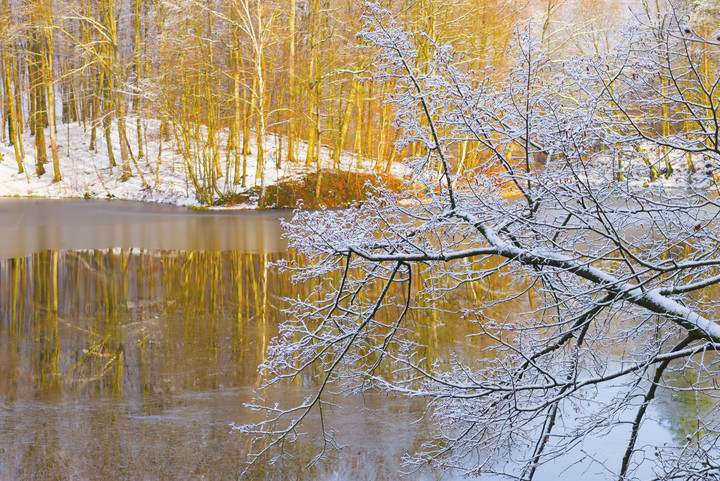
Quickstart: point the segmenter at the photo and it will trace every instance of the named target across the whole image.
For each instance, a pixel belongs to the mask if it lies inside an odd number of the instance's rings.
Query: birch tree
[[[702,157],[717,170],[717,148],[709,140],[716,108],[711,95],[702,109],[691,102],[686,110],[701,131],[695,138],[649,134],[633,121],[652,122],[636,109],[641,104],[648,115],[659,115],[667,98],[654,89],[655,104],[642,104],[658,67],[650,58],[665,58],[669,51],[633,41],[636,34],[654,35],[647,26],[633,28],[613,56],[589,56],[554,65],[527,29],[519,29],[507,57],[512,62],[509,74],[465,72],[455,63],[453,50],[430,41],[420,48],[390,13],[375,4],[368,6],[361,38],[375,50],[376,80],[396,85],[388,97],[397,110],[398,148],[417,142],[420,153],[406,164],[412,176],[402,196],[379,187],[367,204],[343,211],[298,212],[286,228],[290,243],[306,261],[280,263],[298,282],[316,280],[328,286],[305,298],[289,300],[288,318],[260,368],[269,385],[293,380],[306,371],[316,376],[318,389],[299,405],[255,403],[252,407],[264,413],[263,422],[236,428],[264,444],[254,455],[263,456],[297,438],[302,423],[311,413],[322,418],[329,393],[360,394],[370,391],[426,399],[437,429],[414,455],[407,457],[407,469],[453,469],[465,474],[493,474],[530,481],[549,462],[600,470],[615,479],[716,479],[720,471],[717,376],[720,331],[717,295],[720,282],[720,206],[711,183],[687,183],[681,187],[646,182],[645,164],[636,156],[628,165],[625,182],[617,181],[610,168],[618,137],[633,132],[653,147],[667,146]],[[690,391],[696,400],[694,431],[673,443],[642,445],[638,441],[658,395]],[[418,312],[433,313],[436,319],[458,315],[475,326],[474,351],[431,362],[418,339]],[[585,440],[612,432],[624,441],[620,458],[582,450]],[[491,281],[509,286],[466,303],[456,299],[458,290]],[[458,172],[457,143],[472,145],[480,165]],[[698,63],[689,50],[677,49],[687,74]],[[609,122],[607,114],[611,104],[624,113],[620,125]],[[511,314],[496,307],[529,299]],[[673,32],[677,17],[663,34],[683,38]],[[611,85],[624,91],[622,98],[609,92]],[[704,48],[718,49],[715,41],[705,41]],[[675,89],[680,99],[690,91]],[[711,409],[699,408],[708,399]]]
[[[53,65],[54,55],[53,24],[52,3],[44,0],[36,4],[36,20],[39,24],[38,38],[38,42],[41,52],[41,57],[40,61],[41,69],[40,73],[47,97],[47,113],[54,178],[53,176],[53,182],[59,182],[62,178],[59,165],[59,157],[57,139],[55,100],[54,68]]]

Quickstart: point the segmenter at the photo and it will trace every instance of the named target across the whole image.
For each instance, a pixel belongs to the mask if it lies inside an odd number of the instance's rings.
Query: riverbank
[[[23,164],[24,172],[20,173],[14,147],[6,142],[0,142],[0,197],[116,199],[165,204],[200,209],[258,209],[257,147],[254,134],[249,142],[249,153],[244,157],[245,187],[234,181],[234,151],[228,149],[227,131],[221,131],[218,137],[218,157],[222,175],[217,181],[216,197],[211,205],[203,204],[196,194],[189,171],[192,167],[175,144],[171,133],[161,137],[159,120],[142,120],[142,138],[138,140],[135,118],[128,118],[128,140],[131,152],[131,176],[127,177],[120,166],[110,166],[107,146],[101,128],[97,128],[95,146],[91,149],[91,125],[79,123],[61,124],[57,136],[61,181],[53,182],[52,163],[45,164],[46,174],[37,176],[34,139],[27,131],[23,136],[24,154]],[[376,175],[376,160],[365,158],[359,164],[351,152],[343,152],[339,159],[339,165],[334,165],[331,150],[324,146],[320,150],[320,164],[305,165],[307,143],[298,140],[296,147],[297,157],[300,161],[289,163],[283,159],[287,150],[287,139],[269,133],[264,140],[266,200],[266,208],[293,208],[301,204],[307,208],[328,207],[345,207],[365,200],[364,184],[383,181],[394,190],[399,189],[406,167],[400,163],[393,163],[389,174]],[[690,185],[715,191],[720,180],[714,163],[696,158],[697,171],[689,172],[684,153],[672,155],[673,173],[666,177],[665,163],[656,153],[648,153],[651,163],[638,157],[625,159],[623,163],[623,180],[639,190],[652,183],[671,188],[686,188]],[[120,164],[119,137],[116,128],[111,135],[114,156]],[[606,166],[607,175],[613,175],[612,168],[617,162],[608,156],[598,159]]]
[[[62,180],[53,183],[52,163],[45,164],[46,173],[40,176],[36,175],[35,139],[26,132],[23,137],[25,156],[23,162],[24,172],[20,173],[13,146],[4,142],[0,143],[0,197],[75,198],[118,199],[167,204],[189,207],[252,209],[257,208],[257,160],[255,135],[249,142],[250,152],[245,159],[245,187],[236,184],[230,172],[235,153],[225,147],[219,148],[219,157],[224,175],[217,181],[221,206],[205,206],[197,199],[188,170],[189,166],[170,136],[161,137],[159,120],[142,120],[142,138],[138,139],[136,128],[128,128],[128,140],[132,150],[131,176],[126,179],[120,166],[110,166],[106,142],[99,127],[96,132],[97,140],[91,150],[91,125],[79,123],[61,124],[57,133],[59,161]],[[265,163],[265,185],[271,187],[283,182],[291,184],[300,183],[317,171],[319,165],[306,166],[302,160],[294,163],[277,162],[287,151],[287,140],[268,133],[264,141]],[[359,168],[356,159],[348,152],[341,154],[339,169],[333,169],[332,153],[326,146],[320,149],[320,168],[329,171],[371,175],[375,167],[373,159],[363,159]],[[120,163],[119,138],[117,131],[113,130],[111,137],[115,159]],[[307,150],[306,142],[297,142],[297,157],[304,160]],[[219,135],[219,145],[228,146],[226,131]],[[402,177],[400,165],[394,165],[391,174],[396,177]],[[291,207],[292,200],[286,199],[280,207]],[[128,126],[136,126],[136,119],[128,118]]]

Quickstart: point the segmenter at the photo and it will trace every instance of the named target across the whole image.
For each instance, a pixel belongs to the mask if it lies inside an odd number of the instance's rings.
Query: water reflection
[[[279,218],[291,216],[289,211],[243,212],[241,216],[236,212],[191,212],[184,208],[157,204],[145,204],[133,202],[71,199],[60,201],[45,199],[0,199],[0,258],[18,258],[47,249],[89,249],[142,247],[147,249],[170,250],[231,250],[281,252],[286,250],[286,244],[281,238]]]
[[[2,208],[10,203],[0,200],[0,230],[14,228],[18,217],[30,243],[19,257],[0,260],[0,479],[236,479],[243,468],[250,441],[229,429],[229,423],[250,422],[248,410],[243,407],[258,384],[257,368],[279,323],[284,320],[282,296],[308,296],[314,287],[294,284],[267,265],[279,259],[292,257],[279,241],[277,221],[260,216],[188,216],[158,215],[163,206],[136,213],[103,211],[105,203],[92,204],[80,214],[68,212],[74,220],[64,217],[65,202],[59,204],[52,238],[42,238],[40,220],[20,215],[49,205],[24,206],[26,201],[19,201],[11,212]],[[427,423],[413,423],[425,407],[421,400],[410,401],[371,393],[361,398],[342,398],[343,409],[327,413],[341,443],[349,447],[311,470],[300,461],[279,466],[259,464],[251,474],[250,479],[395,479],[401,455],[418,447],[432,427]],[[500,298],[508,295],[508,280],[491,278],[463,285],[448,301],[446,315],[416,309],[409,320],[427,362],[448,358],[450,350],[462,359],[476,360],[482,351],[481,338],[468,339],[475,326],[451,315],[481,299]],[[694,418],[694,400],[666,397],[654,415],[659,421],[645,434],[654,440],[685,435],[694,427],[682,425],[682,419]],[[314,388],[315,379],[307,376],[271,395],[288,402],[301,400]],[[304,427],[311,434],[289,448],[305,461],[317,451],[317,427],[311,421]],[[126,248],[103,222],[115,215],[126,216],[129,243],[151,248]],[[537,300],[528,294],[486,315],[500,318],[531,309]],[[537,479],[546,480],[573,477],[573,472],[593,480],[579,464],[574,472],[550,465]],[[584,447],[617,457],[607,446],[622,446],[609,438]],[[414,280],[413,285],[443,284],[432,275]],[[243,231],[246,240],[235,241],[232,234]],[[93,231],[87,239],[73,235]],[[522,282],[514,282],[514,288],[522,291]],[[199,224],[207,233],[195,234]]]
[[[81,251],[43,251],[24,258],[0,260],[0,479],[89,479],[102,478],[225,479],[237,477],[250,447],[240,435],[230,433],[229,422],[248,422],[248,411],[244,407],[258,381],[256,370],[282,317],[280,298],[286,295],[309,294],[268,268],[268,263],[291,254],[206,251],[153,251],[133,249]],[[403,451],[412,448],[423,435],[418,424],[399,434],[395,422],[403,420],[409,425],[423,406],[396,402],[370,395],[331,415],[339,425],[351,426],[343,440],[353,446],[341,457],[310,470],[302,465],[257,466],[254,479],[313,479],[317,476],[348,478],[348,472],[371,474],[373,479],[392,479]],[[427,329],[423,335],[429,346],[453,346],[456,330]],[[284,400],[301,399],[314,387],[314,379],[306,378],[279,394]],[[292,448],[308,455],[314,448],[313,438]]]
[[[254,292],[269,255],[230,253],[119,251],[75,252],[44,251],[26,258],[0,261],[0,436],[3,440],[0,476],[5,479],[97,478],[124,469],[155,475],[203,474],[203,466],[218,463],[218,456],[226,456],[225,466],[232,471],[237,455],[227,448],[236,443],[227,430],[227,420],[237,418],[241,399],[202,409],[211,416],[187,416],[182,407],[191,404],[176,395],[183,392],[229,388],[251,384],[263,343],[247,343],[244,338],[268,336],[267,324],[254,322],[257,302]],[[244,398],[242,391],[233,391],[234,398]],[[218,475],[224,470],[216,466],[212,471]],[[158,423],[157,416],[169,419]],[[259,289],[267,291],[267,282]]]

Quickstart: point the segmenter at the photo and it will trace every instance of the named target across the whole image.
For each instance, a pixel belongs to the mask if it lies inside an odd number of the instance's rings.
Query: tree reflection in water
[[[281,297],[309,295],[314,286],[295,286],[267,265],[290,254],[202,251],[149,251],[134,249],[83,251],[44,251],[21,259],[0,260],[0,479],[135,478],[234,478],[243,469],[249,442],[229,429],[229,422],[247,422],[249,414],[242,404],[250,400],[258,381],[257,369],[283,315]],[[255,478],[312,479],[321,471],[330,477],[342,469],[362,477],[393,479],[402,452],[418,444],[423,430],[422,423],[400,434],[392,422],[403,417],[409,421],[422,412],[423,405],[370,397],[349,402],[350,408],[336,414],[339,424],[347,426],[353,448],[328,460],[327,464],[310,469],[300,466],[256,466]],[[449,316],[443,319],[426,319],[421,311],[415,313],[429,363],[438,351],[461,347],[469,326]],[[301,399],[314,385],[315,380],[306,376],[289,388],[267,395]],[[308,444],[295,443],[299,455],[313,451]],[[473,292],[489,286],[468,286],[468,296]]]
[[[283,316],[281,298],[310,296],[316,285],[295,285],[267,265],[292,254],[203,251],[155,251],[118,249],[87,251],[45,251],[25,258],[0,261],[0,479],[234,478],[243,470],[250,441],[229,429],[230,422],[248,422],[250,414],[244,406],[260,382],[256,371]],[[418,447],[431,427],[429,422],[411,423],[423,413],[424,402],[368,395],[361,398],[336,398],[339,407],[329,414],[338,428],[337,440],[350,446],[341,453],[332,454],[323,465],[308,468],[302,463],[254,465],[251,479],[394,479],[401,455]],[[442,316],[419,307],[412,312],[413,333],[426,363],[449,362],[455,356],[482,362],[482,356],[491,355],[473,334],[478,319],[462,320],[463,309],[480,299],[501,298],[524,291],[523,283],[495,277],[466,284],[447,300]],[[692,434],[697,427],[683,425],[684,409],[694,418],[695,409],[713,409],[714,402],[696,404],[690,399],[666,399],[657,413],[678,436]],[[288,401],[302,399],[315,387],[315,380],[308,374],[281,392],[271,390],[264,395]],[[308,423],[311,434],[288,447],[304,460],[317,450],[319,428]],[[510,316],[533,307],[533,298],[520,294],[514,302],[500,305],[488,316]],[[428,273],[415,281],[442,295],[450,281]],[[398,289],[400,305],[405,294]]]

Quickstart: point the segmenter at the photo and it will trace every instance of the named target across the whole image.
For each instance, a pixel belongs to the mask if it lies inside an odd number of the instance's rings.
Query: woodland
[[[338,2],[331,0],[196,1],[192,0],[24,1],[2,0],[0,22],[0,102],[3,124],[1,140],[3,195],[113,197],[207,206],[216,203],[264,204],[266,187],[284,177],[295,182],[284,196],[316,199],[309,204],[322,205],[323,191],[343,191],[351,176],[337,176],[340,172],[365,174],[355,179],[356,186],[374,178],[401,177],[406,173],[400,160],[420,154],[423,146],[415,142],[397,149],[399,131],[393,121],[393,106],[384,100],[395,85],[372,78],[372,54],[356,36],[364,6],[362,1]],[[465,70],[508,69],[505,51],[517,27],[532,18],[534,31],[557,59],[583,51],[607,51],[621,26],[633,17],[627,5],[618,2],[557,0],[522,2],[516,0],[452,1],[386,2],[419,39],[421,57],[430,60],[434,41],[451,45],[463,55],[456,60]],[[659,7],[636,4],[640,12],[656,12]],[[478,163],[466,145],[468,167]],[[344,206],[354,199],[327,202]],[[282,205],[295,207],[292,197]]]

